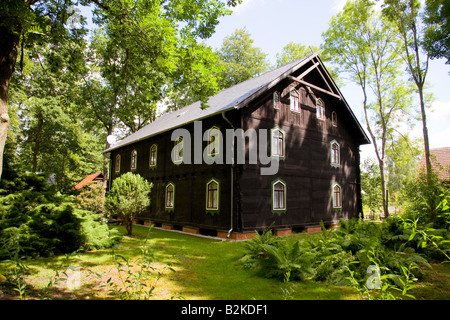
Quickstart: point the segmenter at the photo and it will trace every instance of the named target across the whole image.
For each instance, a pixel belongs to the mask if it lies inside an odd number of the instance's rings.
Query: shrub
[[[128,235],[132,235],[132,226],[134,218],[145,210],[150,203],[149,194],[152,186],[153,185],[143,178],[138,174],[128,172],[113,181],[112,187],[105,201],[105,207],[110,215],[118,215],[122,220],[127,230]]]
[[[73,201],[73,197],[61,194],[55,191],[54,187],[46,183],[43,177],[29,174],[21,176],[12,181],[2,180],[0,187],[0,259],[5,259],[17,254],[21,256],[47,256],[55,254],[70,253],[79,250],[110,247],[118,242],[117,231],[110,231],[107,225],[98,220],[99,216],[89,211],[76,209]]]

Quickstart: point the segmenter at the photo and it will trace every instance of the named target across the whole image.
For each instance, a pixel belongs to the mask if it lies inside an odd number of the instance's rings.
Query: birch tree
[[[385,217],[389,216],[388,203],[386,149],[395,128],[408,113],[408,108],[410,104],[410,88],[406,85],[401,77],[401,47],[399,42],[395,40],[395,30],[388,20],[375,10],[373,2],[366,0],[358,0],[354,1],[348,1],[343,10],[331,19],[329,28],[323,35],[325,41],[322,48],[326,55],[333,58],[339,72],[346,75],[360,87],[363,96],[362,105],[367,129],[371,138],[380,171],[383,212]]]

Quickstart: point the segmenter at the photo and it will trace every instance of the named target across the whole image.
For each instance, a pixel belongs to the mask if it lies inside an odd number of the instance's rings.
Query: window
[[[325,120],[325,105],[322,99],[320,99],[320,98],[316,100],[316,111],[317,119],[321,120]]]
[[[157,163],[157,145],[155,144],[153,144],[150,149],[150,153],[149,166],[152,167],[156,167]]]
[[[342,200],[341,189],[340,185],[336,183],[336,184],[333,185],[332,190],[332,196],[333,208],[340,209],[338,208],[342,208]]]
[[[335,127],[337,126],[337,115],[335,111],[333,111],[332,114],[332,126],[336,126]]]
[[[220,136],[220,130],[216,127],[212,127],[208,132],[208,155],[210,156],[214,156],[219,154]]]
[[[284,139],[285,135],[284,131],[278,128],[274,128],[276,129],[272,129],[272,133],[271,152],[272,156],[280,157],[284,157],[285,146]]]
[[[279,99],[279,95],[278,92],[274,92],[273,95],[273,105],[274,109],[278,109],[280,108],[279,103],[280,103]]]
[[[280,179],[276,180],[272,183],[272,211],[277,212],[284,212],[286,209],[286,184]]]
[[[115,159],[115,172],[118,173],[120,172],[121,156],[119,155],[117,155]]]
[[[219,208],[219,190],[220,186],[218,181],[214,179],[211,179],[207,184],[206,210],[218,210]]]
[[[135,170],[137,167],[137,151],[135,150],[133,150],[131,154],[131,170]]]
[[[332,166],[336,166],[339,167],[340,165],[340,145],[334,140],[330,143],[331,155],[331,160],[330,158],[331,164]]]
[[[175,185],[172,183],[168,183],[165,190],[165,208],[168,209],[174,209],[175,188]]]
[[[300,112],[300,107],[299,94],[297,90],[293,89],[291,89],[290,94],[290,110],[296,112]]]
[[[174,163],[179,163],[183,161],[183,139],[184,138],[180,137],[174,142],[174,159],[173,157]]]

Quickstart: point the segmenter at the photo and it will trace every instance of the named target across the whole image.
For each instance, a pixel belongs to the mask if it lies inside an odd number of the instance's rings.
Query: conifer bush
[[[73,252],[79,250],[86,250],[110,247],[120,241],[120,236],[117,230],[109,230],[108,226],[102,222],[100,216],[89,211],[77,209],[75,205],[73,196],[64,195],[57,192],[53,186],[48,184],[44,177],[32,174],[25,174],[10,181],[2,180],[0,186],[0,259],[7,259],[16,253],[20,256],[46,256]]]

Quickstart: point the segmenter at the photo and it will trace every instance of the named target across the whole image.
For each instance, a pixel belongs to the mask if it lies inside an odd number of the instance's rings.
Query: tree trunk
[[[2,175],[3,163],[3,154],[10,122],[8,114],[8,106],[7,106],[9,86],[15,66],[18,54],[19,36],[13,33],[7,28],[3,26],[0,26],[0,180]]]

